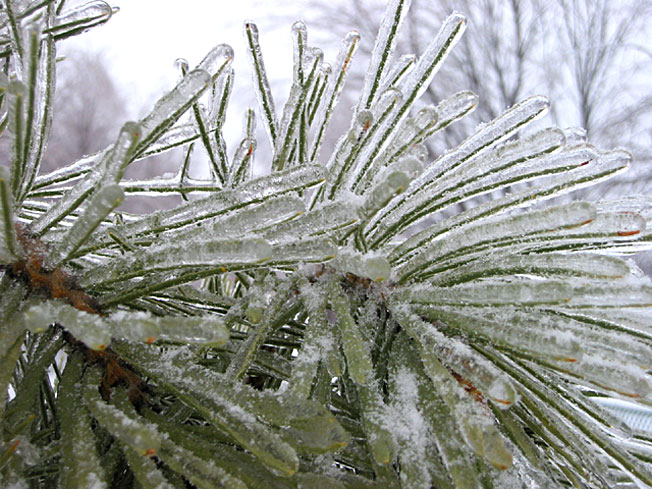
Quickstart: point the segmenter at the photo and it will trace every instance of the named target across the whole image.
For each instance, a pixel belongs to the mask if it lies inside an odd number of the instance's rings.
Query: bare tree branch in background
[[[652,2],[648,0],[628,0],[618,3],[607,0],[559,0],[555,3],[535,0],[413,0],[406,27],[407,34],[399,42],[397,54],[421,53],[445,17],[456,9],[467,15],[469,28],[423,98],[425,103],[437,103],[460,90],[469,89],[480,95],[479,105],[475,112],[454,125],[429,147],[431,159],[469,135],[476,124],[490,120],[526,96],[543,93],[555,101],[550,114],[553,123],[562,127],[585,127],[590,141],[603,148],[622,146],[634,153],[634,171],[601,187],[601,195],[608,189],[621,194],[625,185],[636,183],[636,191],[647,191],[652,183],[647,167],[652,161],[652,140],[651,136],[652,100],[648,83],[652,75],[652,56],[646,49],[646,29],[652,18]],[[343,2],[310,0],[314,23],[308,14],[306,20],[313,31],[328,27],[328,33],[321,32],[316,35],[340,37],[356,25],[362,36],[361,51],[367,56],[379,25],[370,20],[378,18],[370,13],[384,7],[383,0],[355,0]],[[350,85],[360,84],[364,74],[352,74]]]
[[[557,9],[562,9],[555,16],[555,21],[561,26],[560,49],[548,52],[548,62],[555,68],[546,70],[550,75],[548,81],[557,87],[556,98],[567,96],[566,103],[559,104],[552,113],[555,123],[565,125],[577,125],[586,129],[588,139],[604,147],[623,146],[633,153],[635,162],[631,171],[607,185],[612,195],[649,191],[652,181],[648,167],[652,160],[652,97],[649,87],[649,81],[652,74],[652,57],[638,47],[639,43],[649,42],[649,32],[645,31],[652,16],[652,3],[648,0],[631,0],[617,3],[606,0],[558,0]]]

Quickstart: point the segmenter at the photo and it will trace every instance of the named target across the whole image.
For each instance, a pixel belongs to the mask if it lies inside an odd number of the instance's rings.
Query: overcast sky
[[[184,0],[180,2],[163,0],[110,0],[109,4],[119,6],[120,10],[105,24],[65,42],[63,52],[70,48],[96,51],[107,57],[115,78],[121,86],[135,95],[134,100],[145,100],[168,89],[175,84],[178,74],[174,68],[174,59],[181,57],[186,58],[192,66],[196,65],[213,46],[222,43],[229,43],[235,50],[234,66],[241,85],[249,81],[249,76],[242,26],[244,19],[260,24],[264,56],[271,58],[267,64],[271,79],[278,80],[291,76],[291,61],[290,20],[283,26],[268,21],[273,15],[287,11],[275,0],[250,0],[228,1]]]

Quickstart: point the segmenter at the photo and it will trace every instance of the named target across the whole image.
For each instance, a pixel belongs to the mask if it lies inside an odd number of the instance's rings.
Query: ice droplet
[[[300,84],[303,84],[304,80],[306,64],[306,55],[308,35],[306,25],[301,21],[296,21],[292,26],[291,30],[293,43],[294,76],[294,81]]]
[[[174,62],[174,68],[180,72],[182,76],[185,76],[189,70],[189,65],[188,61],[184,58],[177,58]]]
[[[223,71],[227,69],[234,57],[234,52],[231,46],[227,44],[219,44],[212,49],[202,60],[197,67],[197,69],[205,71],[211,76],[211,81],[214,81]]]

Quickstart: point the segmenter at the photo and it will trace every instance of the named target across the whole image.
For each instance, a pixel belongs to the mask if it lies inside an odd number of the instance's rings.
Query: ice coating
[[[229,389],[214,390],[215,382],[225,385],[226,379],[197,365],[188,365],[186,356],[185,365],[191,369],[185,374],[186,369],[181,367],[184,357],[183,352],[171,351],[168,358],[158,358],[145,350],[136,350],[125,344],[122,351],[128,354],[138,351],[140,355],[149,355],[144,357],[148,373],[166,384],[174,385],[181,396],[199,410],[208,421],[223,429],[255,455],[273,471],[286,476],[292,475],[298,469],[298,459],[295,451],[255,418],[251,411],[253,406],[244,404],[243,397],[228,395]],[[190,392],[196,391],[198,386],[203,393],[200,403],[191,400]]]
[[[118,185],[112,184],[101,188],[92,198],[82,213],[76,220],[72,226],[61,239],[49,257],[49,262],[50,266],[55,267],[64,263],[71,258],[73,254],[110,213],[114,209],[124,200],[124,192]]]
[[[413,54],[406,54],[401,56],[393,63],[384,80],[380,90],[382,92],[391,87],[397,86],[401,79],[407,75],[414,66],[417,59],[417,56]]]
[[[501,216],[490,221],[461,229],[452,230],[445,239],[423,239],[427,236],[416,236],[403,244],[399,251],[404,252],[414,250],[417,255],[409,261],[408,270],[413,270],[432,260],[441,259],[450,254],[458,255],[464,253],[466,249],[470,252],[478,252],[480,245],[518,237],[522,239],[532,234],[548,232],[558,229],[572,228],[586,225],[595,219],[597,214],[593,205],[587,202],[578,202],[532,212]],[[400,255],[396,253],[389,256],[392,261]],[[400,261],[405,261],[409,255],[405,255]]]
[[[388,68],[388,61],[394,51],[396,43],[396,34],[404,20],[411,3],[411,0],[392,0],[386,8],[384,17],[380,25],[380,30],[376,38],[369,65],[365,78],[362,92],[360,96],[360,103],[357,110],[366,109],[370,108],[374,100],[384,74]]]
[[[414,185],[418,185],[451,170],[484,148],[507,138],[525,124],[543,115],[549,106],[549,102],[545,97],[533,96],[517,104],[496,119],[485,125],[453,151],[446,154],[435,163],[430,171],[425,173]]]
[[[253,70],[252,76],[254,81],[253,85],[258,99],[263,119],[272,147],[274,147],[277,137],[278,130],[274,104],[270,87],[263,61],[262,54],[259,42],[259,35],[257,26],[251,21],[244,22],[244,32],[248,47],[248,54]]]
[[[337,255],[338,249],[337,245],[329,238],[313,238],[294,241],[282,241],[273,245],[270,261],[276,264],[293,263],[299,262],[304,263],[329,261]]]
[[[462,14],[455,12],[446,18],[439,31],[424,53],[418,59],[414,68],[405,79],[401,82],[399,87],[406,96],[405,111],[413,100],[417,99],[426,89],[441,66],[451,49],[460,39],[466,28],[466,19]]]
[[[293,47],[294,71],[294,81],[302,84],[304,81],[304,74],[305,66],[304,66],[307,47],[308,35],[306,25],[301,21],[297,21],[292,24],[291,33],[292,33]]]
[[[320,207],[303,214],[293,221],[275,226],[269,229],[263,236],[271,242],[290,238],[297,235],[307,237],[328,234],[334,230],[343,229],[354,224],[359,220],[355,211],[356,204],[352,203],[335,202]]]
[[[21,253],[21,248],[16,237],[16,231],[14,225],[14,208],[13,195],[9,187],[9,173],[4,167],[0,167],[0,199],[1,213],[0,248],[0,259],[4,263],[9,263],[16,259]]]
[[[330,78],[326,94],[323,97],[326,102],[324,109],[319,112],[319,117],[316,125],[317,129],[312,145],[310,161],[315,161],[317,157],[326,129],[334,108],[339,100],[348,72],[351,61],[356,51],[361,37],[357,31],[352,31],[346,35],[341,44],[340,50],[338,53],[337,60],[332,70],[335,75]]]
[[[409,176],[402,172],[398,171],[392,171],[384,175],[384,179],[377,184],[369,193],[364,203],[360,208],[358,212],[363,219],[368,219],[382,208],[394,197],[400,194],[406,189],[409,184],[410,180]]]
[[[234,186],[249,180],[253,168],[254,160],[254,155],[256,147],[256,140],[252,138],[244,138],[237,148],[232,159],[232,169],[229,178],[229,183]]]
[[[48,409],[61,415],[60,474],[69,487],[110,485],[113,479],[102,471],[107,459],[91,442],[97,424],[117,441],[110,450],[129,465],[136,484],[161,488],[175,472],[196,487],[401,487],[556,487],[560,483],[604,487],[630,479],[646,487],[652,483],[620,425],[592,407],[589,394],[650,401],[652,285],[635,263],[620,256],[652,248],[650,200],[625,198],[594,204],[576,202],[543,209],[542,201],[617,175],[628,167],[632,156],[622,150],[603,152],[589,145],[577,131],[548,129],[516,134],[546,109],[542,97],[530,98],[484,125],[458,146],[428,162],[427,139],[475,108],[477,96],[463,91],[433,106],[416,103],[465,27],[464,17],[453,13],[421,56],[394,57],[395,40],[410,2],[392,0],[353,117],[326,166],[315,165],[325,130],[360,42],[358,33],[347,34],[332,69],[322,62],[322,52],[308,45],[305,24],[294,24],[294,82],[278,122],[254,24],[244,25],[256,90],[275,157],[271,173],[253,179],[255,113],[247,109],[242,138],[228,153],[222,130],[234,78],[229,47],[214,47],[194,73],[181,61],[182,82],[139,125],[127,124],[113,145],[62,170],[34,179],[49,124],[47,110],[54,65],[53,37],[42,38],[43,29],[13,33],[6,22],[0,43],[23,76],[5,92],[9,105],[14,173],[0,177],[4,231],[0,256],[13,269],[0,278],[1,367],[21,361],[21,372],[52,364],[55,352],[71,336],[100,351],[111,340],[111,349],[98,355],[75,343],[58,392],[54,365],[31,392],[0,368],[0,385],[16,387],[18,413],[38,389],[44,401],[29,431],[47,437]],[[131,406],[139,382],[98,392],[103,383],[101,362],[83,367],[88,358],[124,359],[147,388],[150,381],[166,402]],[[142,196],[181,196],[181,205],[144,216],[113,213],[102,197],[106,191]],[[183,146],[178,170],[156,178],[120,182],[122,170],[130,161]],[[57,28],[48,2],[11,2],[7,6],[35,9],[28,19],[58,37],[71,35],[94,21]],[[40,298],[84,290],[102,314],[85,315],[68,304],[42,306]],[[19,345],[26,328],[39,354],[52,319],[63,321],[49,350],[30,366],[30,343]],[[198,138],[208,152],[213,174],[208,179],[188,176]],[[28,253],[43,245],[54,262],[22,259],[16,237]],[[36,444],[15,453],[34,471]],[[72,283],[58,284],[51,267],[63,264]],[[92,393],[86,404],[77,402],[80,385]],[[14,219],[26,225],[15,232]]]
[[[322,62],[323,57],[323,53],[320,49],[312,48],[306,51],[302,58],[305,63],[306,72],[302,75],[303,83],[293,83],[288,98],[284,107],[283,114],[279,126],[278,138],[276,142],[274,156],[272,162],[272,168],[274,171],[283,170],[285,166],[293,163],[288,159],[293,144],[296,140],[296,134],[300,129],[300,120],[304,112],[308,97],[312,86],[318,78],[319,68]],[[306,161],[299,162],[306,164]],[[303,144],[307,144],[306,140]]]
[[[186,344],[200,344],[218,346],[224,345],[229,338],[229,333],[221,320],[215,317],[158,317],[142,312],[130,313],[123,311],[118,311],[109,317],[116,335],[142,342],[151,343],[158,340]],[[123,327],[128,324],[128,328]]]
[[[353,381],[361,385],[366,385],[370,383],[373,378],[373,367],[368,347],[361,336],[349,311],[349,305],[347,300],[338,290],[332,290],[331,300],[336,317],[336,324],[340,331],[341,344],[346,358],[347,368]]]
[[[492,364],[472,350],[469,346],[459,339],[454,337],[448,337],[439,331],[431,324],[426,323],[415,314],[403,314],[399,311],[401,324],[418,343],[424,356],[435,354],[445,364],[459,375],[469,381],[478,388],[502,409],[510,407],[518,400],[518,394],[506,375],[502,373]]]
[[[396,300],[419,304],[431,304],[443,306],[451,306],[459,303],[465,306],[510,306],[515,305],[528,306],[562,304],[568,303],[573,296],[573,289],[567,282],[550,280],[543,282],[516,279],[503,281],[487,279],[482,281],[472,282],[451,287],[437,287],[425,285],[419,285],[396,291],[394,295]]]
[[[543,278],[552,277],[584,276],[590,278],[613,279],[623,278],[631,273],[631,266],[626,262],[616,257],[596,255],[587,253],[583,254],[548,253],[539,255],[533,254],[518,254],[523,251],[524,246],[506,246],[500,251],[473,254],[454,260],[456,267],[450,267],[451,262],[430,268],[425,267],[414,274],[420,278],[426,277],[432,284],[448,286],[490,276],[509,276],[515,274],[526,274]]]
[[[87,386],[84,390],[84,400],[95,418],[104,426],[110,426],[116,429],[115,433],[121,441],[126,443],[139,453],[142,457],[157,454],[160,450],[162,442],[162,435],[151,426],[135,419],[135,412],[129,413],[113,405],[109,405],[101,399],[97,390]]]

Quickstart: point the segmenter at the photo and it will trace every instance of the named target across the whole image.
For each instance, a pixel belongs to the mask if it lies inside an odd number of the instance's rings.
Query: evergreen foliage
[[[217,45],[194,70],[181,63],[182,79],[141,121],[125,123],[114,145],[46,175],[38,171],[48,140],[55,79],[56,41],[108,20],[113,10],[101,0],[68,10],[64,0],[2,0],[0,14],[0,127],[12,143],[0,166],[0,486],[16,488],[375,488],[650,487],[650,444],[593,400],[604,398],[650,403],[652,284],[626,256],[651,246],[652,234],[644,225],[652,213],[648,198],[542,206],[543,201],[625,172],[631,159],[626,151],[602,151],[564,131],[552,127],[521,137],[519,131],[548,108],[546,99],[530,97],[481,127],[460,145],[430,161],[422,150],[424,141],[475,108],[476,95],[463,91],[435,106],[413,107],[466,27],[464,17],[453,13],[420,56],[393,57],[395,40],[410,1],[390,0],[352,121],[330,156],[319,151],[360,37],[354,32],[346,37],[333,67],[324,63],[321,51],[308,45],[305,25],[293,25],[294,75],[287,103],[279,111],[269,88],[255,24],[244,23],[261,118],[272,145],[271,168],[263,177],[251,177],[256,146],[253,111],[246,111],[243,140],[230,156],[221,130],[233,81],[231,47]],[[144,181],[122,180],[125,167],[153,154],[180,147],[187,151],[176,176]],[[185,200],[180,206],[141,217],[115,211],[127,195],[176,195]],[[199,180],[187,176],[192,149],[203,146],[210,162],[211,179]],[[503,189],[499,198],[473,200]]]

